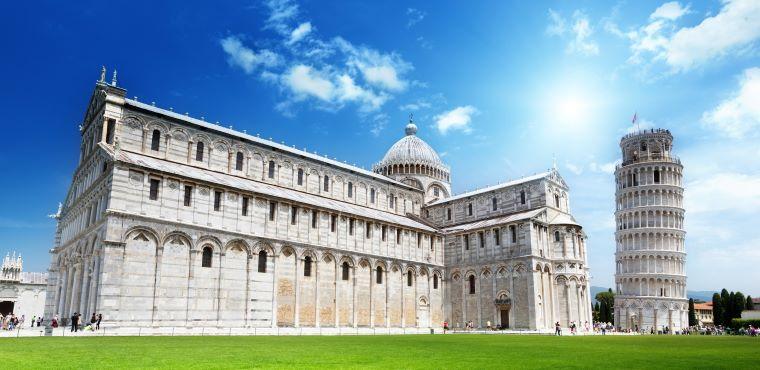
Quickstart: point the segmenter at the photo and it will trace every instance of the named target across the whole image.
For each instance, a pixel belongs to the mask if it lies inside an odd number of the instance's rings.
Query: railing
[[[670,134],[669,130],[657,128],[658,129],[650,129],[638,130],[634,132],[627,134],[621,138],[621,141],[625,140],[632,137],[645,134]]]
[[[648,155],[625,161],[616,165],[616,170],[628,165],[637,163],[660,162],[667,162],[672,163],[681,164],[680,158],[676,156],[670,155]]]

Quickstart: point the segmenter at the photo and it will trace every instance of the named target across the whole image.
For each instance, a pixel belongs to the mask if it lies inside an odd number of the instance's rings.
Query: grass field
[[[638,337],[616,336],[572,337],[480,335],[408,335],[404,336],[377,336],[339,337],[319,336],[297,337],[164,337],[10,338],[2,340],[3,356],[0,367],[5,368],[230,368],[271,367],[323,368],[328,367],[353,368],[549,368],[729,368],[737,369],[760,368],[760,339],[743,337],[676,336]]]

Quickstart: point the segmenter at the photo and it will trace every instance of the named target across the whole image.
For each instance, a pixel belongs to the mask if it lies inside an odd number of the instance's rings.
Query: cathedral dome
[[[387,152],[381,161],[378,165],[382,167],[392,165],[420,164],[444,168],[446,167],[434,149],[423,140],[416,136],[417,127],[414,123],[410,122],[405,129],[406,136],[395,143]]]
[[[439,156],[433,148],[416,135],[418,127],[410,120],[405,129],[405,136],[396,142],[386,153],[382,160],[372,167],[374,172],[386,175],[424,190],[427,185],[419,181],[424,178],[445,183],[449,183],[449,167],[443,163]],[[444,189],[448,195],[450,190]],[[437,197],[439,191],[434,191]]]

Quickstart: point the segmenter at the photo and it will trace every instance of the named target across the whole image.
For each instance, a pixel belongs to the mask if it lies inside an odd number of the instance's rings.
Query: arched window
[[[439,189],[438,187],[434,187],[433,190],[434,196],[438,197],[440,193]]]
[[[560,198],[558,194],[556,194],[554,195],[555,201],[555,205],[558,209],[560,206]]]
[[[307,277],[311,276],[311,271],[312,259],[310,256],[306,256],[304,260],[304,269],[303,274],[306,278]]]
[[[349,266],[348,262],[343,262],[342,267],[342,280],[349,280]]]
[[[236,163],[235,168],[237,171],[241,171],[243,170],[244,156],[242,152],[237,152],[236,157]]]
[[[350,199],[353,195],[353,186],[352,182],[348,182],[348,186],[347,193],[348,191],[348,196]]]
[[[160,130],[156,129],[152,132],[151,146],[151,150],[158,151],[160,148],[160,140],[161,134]]]
[[[303,185],[303,181],[304,173],[303,169],[299,168],[297,174],[297,184],[300,185],[298,186]]]
[[[323,191],[327,192],[328,190],[329,192],[329,176],[325,175],[324,177],[323,186]]]
[[[521,204],[525,204],[526,202],[526,196],[525,191],[521,191],[520,194]]]
[[[273,161],[269,161],[268,168],[268,176],[271,180],[272,179],[274,178],[275,170],[275,162]]]
[[[211,247],[207,246],[203,248],[202,255],[202,267],[206,267],[208,268],[212,267],[212,258],[213,250]]]
[[[375,190],[376,189],[372,188],[370,190],[370,202],[374,204],[375,202]]]
[[[475,277],[474,275],[470,275],[468,279],[469,281],[469,294],[475,294]]]
[[[196,145],[196,155],[195,157],[196,161],[203,161],[204,153],[204,143],[199,141]]]
[[[560,236],[560,232],[559,231],[555,231],[554,236],[555,242],[559,242],[561,240]]]
[[[433,279],[433,289],[438,289],[438,275],[436,274],[434,274]]]
[[[376,284],[382,284],[383,280],[383,272],[382,267],[378,266],[377,265],[376,272]]]
[[[411,287],[412,285],[412,273],[411,271],[407,271],[407,286]]]
[[[263,250],[258,253],[258,272],[261,273],[266,273],[267,261],[267,252]]]

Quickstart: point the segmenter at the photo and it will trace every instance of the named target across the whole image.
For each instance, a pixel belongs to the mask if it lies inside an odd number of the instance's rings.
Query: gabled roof
[[[354,166],[301,150],[258,137],[243,133],[201,120],[133,100],[129,99],[125,99],[126,104],[141,109],[206,128],[240,138],[241,139],[274,148],[280,151],[307,158],[366,176],[390,184],[419,192],[420,190],[382,175]]]
[[[455,233],[464,232],[477,229],[485,228],[502,224],[523,220],[534,218],[546,210],[546,207],[536,209],[522,212],[473,222],[444,228],[441,231],[448,234],[451,233]]]
[[[427,205],[427,206],[431,206],[448,203],[449,202],[469,197],[478,195],[492,191],[539,179],[546,177],[552,172],[550,171],[534,175],[488,187],[465,193],[463,193],[447,198],[438,200]]]
[[[577,223],[573,216],[570,215],[562,212],[558,212],[555,217],[549,221],[549,224],[554,225],[569,225],[578,226],[580,227],[581,225]]]
[[[434,233],[437,230],[407,217],[371,208],[319,196],[218,172],[164,160],[140,154],[122,150],[114,152],[111,148],[103,145],[104,149],[113,154],[115,160],[121,162],[153,170],[178,176],[185,177],[212,184],[217,184],[255,194],[260,194],[320,208],[324,208],[343,213],[350,214],[379,221]]]

